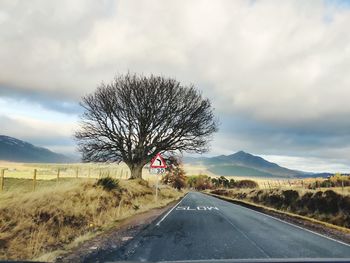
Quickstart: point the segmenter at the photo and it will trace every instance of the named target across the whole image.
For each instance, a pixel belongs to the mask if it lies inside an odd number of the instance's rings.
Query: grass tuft
[[[97,186],[101,186],[104,190],[108,191],[120,189],[119,185],[119,181],[110,177],[105,177],[97,180],[96,185]]]

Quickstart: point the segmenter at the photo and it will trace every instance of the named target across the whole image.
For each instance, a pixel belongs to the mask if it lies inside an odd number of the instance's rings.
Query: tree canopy
[[[81,117],[80,129],[75,133],[83,161],[102,162],[117,162],[124,161],[131,170],[131,178],[142,178],[142,168],[147,163],[158,153],[190,152],[203,153],[208,150],[208,143],[213,133],[217,131],[218,125],[209,99],[203,97],[201,93],[193,85],[183,86],[177,80],[160,76],[141,76],[133,74],[117,76],[110,84],[101,84],[94,92],[83,97],[81,102],[84,112]]]

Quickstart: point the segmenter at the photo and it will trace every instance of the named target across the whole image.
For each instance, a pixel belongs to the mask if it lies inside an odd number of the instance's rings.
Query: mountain
[[[63,163],[72,162],[72,160],[64,155],[53,152],[45,148],[35,146],[27,142],[8,136],[0,135],[0,160],[19,162],[25,162],[48,163]]]
[[[194,158],[193,157],[185,158],[185,163],[197,165],[203,165],[207,167],[207,169],[215,174],[227,176],[231,175],[240,176],[269,177],[293,178],[310,177],[325,177],[331,174],[327,173],[309,173],[301,171],[293,170],[286,168],[280,166],[274,163],[268,161],[262,158],[243,151],[238,152],[230,155],[222,155],[214,157]]]

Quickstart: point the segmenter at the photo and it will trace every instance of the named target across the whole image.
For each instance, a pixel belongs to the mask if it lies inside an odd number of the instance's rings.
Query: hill
[[[243,151],[238,152],[230,155],[222,155],[213,157],[195,158],[191,157],[189,158],[185,158],[185,163],[197,165],[204,165],[210,171],[214,173],[219,175],[230,176],[243,176],[266,177],[296,178],[307,177],[325,177],[331,174],[327,173],[309,173],[301,171],[293,170],[283,167],[282,167],[275,163],[270,162],[262,158]]]
[[[72,160],[64,155],[53,152],[45,148],[35,146],[27,142],[11,137],[3,135],[0,135],[0,160],[18,162],[53,163],[63,163],[72,162]]]

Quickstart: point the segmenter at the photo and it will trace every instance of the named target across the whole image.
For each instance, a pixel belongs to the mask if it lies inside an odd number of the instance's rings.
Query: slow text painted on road
[[[213,206],[199,206],[195,207],[185,206],[180,206],[176,207],[176,210],[190,211],[194,211],[198,210],[200,211],[204,211],[219,210],[217,207]]]

